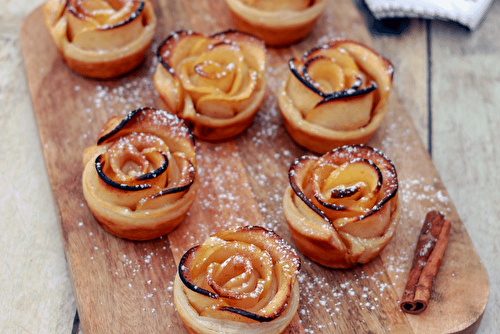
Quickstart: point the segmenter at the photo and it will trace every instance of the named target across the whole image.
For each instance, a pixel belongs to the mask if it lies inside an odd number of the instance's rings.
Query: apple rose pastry
[[[178,117],[161,110],[150,108],[141,108],[131,112],[123,118],[113,117],[105,124],[98,137],[97,144],[84,150],[84,169],[82,179],[84,196],[92,213],[104,229],[117,236],[133,240],[147,240],[157,238],[170,232],[183,220],[196,196],[199,183],[196,173],[197,168],[193,137],[190,131]]]
[[[70,68],[85,76],[102,79],[115,77],[127,73],[139,65],[143,60],[152,41],[156,25],[156,18],[151,0],[48,0],[43,9],[43,13],[45,24],[58,51]]]
[[[174,303],[187,331],[191,333],[264,333],[269,334],[282,332],[289,324],[297,310],[300,296],[298,282],[296,276],[300,269],[300,259],[292,248],[274,232],[255,226],[244,226],[219,232],[211,236],[201,245],[195,246],[185,253],[179,264],[179,270],[174,282]]]
[[[398,181],[395,167],[387,157],[376,149],[364,146],[345,146],[327,153],[321,157],[304,156],[296,160],[291,166],[289,172],[290,186],[286,189],[283,201],[284,213],[294,240],[298,248],[308,257],[319,264],[333,268],[347,268],[359,263],[367,263],[376,257],[383,249],[393,236],[400,217],[400,205],[398,199]]]
[[[235,136],[245,130],[252,122],[265,96],[266,86],[264,73],[266,68],[266,51],[264,43],[254,36],[234,31],[227,31],[207,37],[197,33],[178,31],[170,35],[158,48],[157,56],[159,61],[154,76],[154,85],[167,109],[184,119],[196,137],[205,140],[222,140]]]
[[[234,23],[238,30],[251,33],[263,39],[268,45],[275,46],[280,46],[293,43],[303,38],[311,32],[318,18],[325,8],[326,0],[225,0],[228,6]]]
[[[290,70],[278,94],[278,101],[286,129],[292,138],[300,145],[315,152],[323,154],[335,148],[345,145],[364,144],[370,139],[381,124],[387,112],[388,99],[392,84],[393,69],[392,64],[367,47],[355,42],[346,40],[337,40],[315,48],[306,53],[301,61],[293,58],[288,62]]]

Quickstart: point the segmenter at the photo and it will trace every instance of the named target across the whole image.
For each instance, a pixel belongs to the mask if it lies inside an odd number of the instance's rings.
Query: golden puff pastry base
[[[191,206],[196,196],[199,185],[199,179],[195,180],[188,192],[184,195],[182,200],[177,202],[173,205],[168,206],[167,210],[159,210],[147,212],[131,212],[124,208],[118,209],[111,205],[107,205],[100,200],[98,195],[90,190],[94,187],[96,180],[91,164],[87,164],[83,173],[83,192],[88,206],[93,215],[101,226],[110,233],[121,238],[131,240],[152,240],[169,233],[179,225],[183,221]]]
[[[83,32],[89,34],[93,29],[94,36],[89,38],[85,43],[92,44],[92,39],[100,39],[98,34],[107,34],[106,39],[111,39],[115,41],[113,47],[106,48],[104,42],[98,42],[102,46],[90,47],[82,46],[74,43],[70,38],[69,30],[73,21],[78,19],[68,11],[66,1],[60,0],[48,0],[43,9],[44,22],[59,53],[66,64],[73,70],[84,76],[99,79],[110,79],[128,73],[140,65],[144,60],[153,39],[157,21],[151,0],[144,0],[144,8],[138,16],[122,24],[110,27],[93,27],[83,28]],[[84,21],[80,20],[79,24],[85,25]]]
[[[339,252],[338,242],[333,242],[337,237],[331,237],[337,233],[331,225],[320,218],[304,220],[304,216],[298,209],[294,203],[295,195],[291,187],[288,187],[285,192],[283,200],[284,213],[290,230],[291,235],[297,247],[302,253],[313,261],[326,267],[335,268],[348,268],[358,263],[364,264],[369,262],[376,258],[389,242],[392,238],[395,232],[401,216],[401,204],[400,200],[396,198],[392,210],[388,227],[384,234],[381,238],[371,240],[368,247],[358,247],[357,252],[350,256],[347,250]]]
[[[179,118],[164,111],[148,108],[140,108],[130,113],[124,118],[111,118],[104,126],[98,139],[98,144],[86,148],[83,153],[84,169],[82,176],[83,193],[89,208],[99,224],[107,231],[121,238],[132,240],[151,240],[167,234],[178,226],[184,219],[196,197],[199,186],[199,178],[196,174],[196,160],[193,140],[189,130]],[[137,184],[154,185],[149,189],[134,192],[111,185],[98,174],[96,159],[107,156],[108,152],[120,146],[119,141],[131,136],[148,137],[153,140],[164,141],[163,147],[159,149],[145,144],[140,154],[147,156],[152,151],[159,151],[169,157],[167,170],[145,180],[118,181],[118,183],[124,182],[125,186]],[[120,159],[120,153],[115,157],[108,158],[101,168],[106,164],[113,164],[112,159]],[[159,186],[154,183],[159,182]]]
[[[292,44],[302,39],[310,33],[326,5],[326,0],[317,0],[311,5],[305,9],[301,10],[291,10],[279,9],[275,11],[261,9],[251,6],[240,0],[226,0],[233,21],[237,30],[253,34],[265,41],[268,46],[283,46]]]
[[[335,123],[335,119],[327,122],[314,122],[304,117],[304,112],[294,100],[299,94],[291,89],[301,85],[292,85],[293,81],[298,81],[294,74],[290,71],[286,76],[277,95],[280,112],[286,129],[291,138],[299,145],[314,152],[323,154],[341,146],[365,144],[370,140],[382,123],[388,111],[389,95],[392,85],[393,68],[391,63],[367,47],[359,43],[347,40],[336,40],[312,49],[304,54],[304,58],[299,62],[302,66],[312,58],[322,57],[326,50],[334,48],[342,50],[340,53],[349,55],[359,68],[363,77],[370,82],[375,82],[377,87],[372,94],[376,94],[365,125],[357,127],[348,124],[349,115],[344,115],[342,120],[343,124],[336,129],[326,126],[325,123]],[[318,101],[324,99],[316,105],[326,109],[323,102],[328,98],[317,96]],[[311,92],[305,92],[304,97],[315,95]],[[353,122],[359,122],[356,116],[352,116]],[[324,92],[331,95],[338,92]],[[343,108],[349,113],[349,106]],[[341,102],[349,104],[348,100]],[[301,89],[308,90],[308,88],[304,87]]]
[[[261,87],[253,97],[253,100],[246,110],[229,119],[219,119],[200,115],[196,110],[189,96],[185,96],[183,108],[177,115],[184,120],[195,136],[201,140],[212,141],[221,141],[232,138],[237,136],[250,127],[265,97],[266,89],[266,84],[263,82]],[[155,74],[155,87],[162,98],[165,90],[161,88],[160,78],[166,76],[167,70],[158,64]],[[164,109],[169,109],[163,98],[159,101]]]
[[[217,334],[221,333],[234,334],[248,333],[249,334],[276,334],[284,332],[287,327],[295,315],[299,305],[300,297],[299,282],[295,281],[289,301],[285,310],[280,317],[270,322],[262,323],[244,323],[228,320],[211,318],[199,315],[196,311],[190,304],[183,290],[183,284],[177,274],[174,281],[174,304],[178,314],[182,321],[187,332],[191,334]]]

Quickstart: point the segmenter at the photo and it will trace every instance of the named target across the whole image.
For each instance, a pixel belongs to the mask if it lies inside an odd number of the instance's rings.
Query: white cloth
[[[365,0],[368,7],[373,14],[378,19],[400,17],[419,17],[429,19],[438,19],[456,21],[472,30],[478,27],[491,4],[493,0]]]

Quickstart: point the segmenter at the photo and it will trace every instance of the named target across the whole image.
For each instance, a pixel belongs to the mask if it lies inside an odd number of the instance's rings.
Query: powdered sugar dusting
[[[288,185],[288,169],[295,159],[305,154],[313,154],[296,145],[287,134],[282,122],[276,96],[288,70],[287,63],[290,53],[271,48],[268,52],[268,66],[265,74],[268,85],[267,95],[253,123],[241,136],[229,141],[209,143],[196,140],[196,146],[200,186],[197,197],[185,221],[168,236],[153,241],[137,243],[115,239],[94,222],[87,211],[73,223],[75,229],[91,236],[91,245],[79,245],[90,249],[91,256],[85,260],[97,268],[109,268],[108,274],[116,284],[112,288],[127,296],[134,308],[139,308],[142,316],[167,318],[174,312],[173,299],[173,279],[180,256],[191,247],[200,244],[213,233],[235,226],[259,225],[276,232],[289,244],[295,247],[283,214],[282,202],[284,193]],[[393,312],[404,286],[422,220],[427,210],[435,209],[444,212],[450,212],[450,200],[434,176],[409,173],[418,169],[409,167],[408,157],[412,155],[412,150],[420,150],[413,134],[404,123],[406,119],[394,110],[390,109],[385,122],[369,145],[374,146],[386,154],[395,164],[398,174],[402,216],[393,239],[379,257],[367,264],[346,270],[334,270],[321,267],[297,252],[301,258],[302,266],[297,278],[301,289],[301,300],[298,312],[305,333],[352,332],[345,319],[352,318],[360,319],[356,329],[360,332],[388,332],[402,319],[385,319],[376,315]],[[90,91],[79,112],[85,115],[87,126],[82,126],[81,141],[89,145],[93,143],[101,126],[113,115],[123,116],[130,111],[143,106],[159,106],[158,97],[151,78],[156,64],[152,59],[141,73],[122,80],[99,83],[90,88],[83,82],[71,88],[74,92]],[[335,31],[331,6],[327,6],[327,15],[320,19],[332,24],[322,24],[326,31],[298,44],[293,51],[297,57],[314,45],[321,44],[335,37],[344,37],[345,32]],[[172,317],[171,326],[183,326]]]

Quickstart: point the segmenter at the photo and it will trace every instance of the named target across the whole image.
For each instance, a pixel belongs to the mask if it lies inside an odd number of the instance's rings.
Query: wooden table
[[[494,144],[500,139],[496,130],[500,125],[500,84],[500,43],[498,37],[500,30],[500,3],[495,1],[482,25],[473,33],[456,24],[437,21],[407,20],[392,22],[391,26],[381,27],[369,14],[361,1],[355,1],[364,20],[358,23],[369,26],[375,49],[392,61],[396,69],[395,87],[423,142],[428,150],[444,184],[488,272],[490,281],[490,299],[477,333],[492,333],[498,329],[500,314],[500,265],[498,259],[500,252],[500,231],[497,226],[500,215],[500,192],[497,188],[500,182],[496,172],[500,166],[500,159]],[[58,212],[53,201],[26,79],[20,44],[20,28],[24,18],[44,1],[22,1],[0,0],[0,97],[2,130],[0,134],[0,211],[2,215],[0,253],[3,269],[0,275],[0,328],[7,333],[66,333],[79,331],[79,323],[59,229]]]

